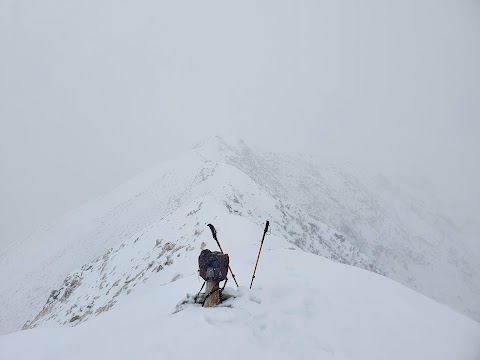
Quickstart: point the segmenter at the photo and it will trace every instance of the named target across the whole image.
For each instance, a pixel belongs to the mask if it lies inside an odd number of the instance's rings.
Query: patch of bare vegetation
[[[171,281],[172,282],[176,281],[183,277],[182,274],[178,274],[174,276]]]

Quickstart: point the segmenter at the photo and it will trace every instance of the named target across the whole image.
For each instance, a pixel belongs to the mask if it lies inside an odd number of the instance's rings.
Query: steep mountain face
[[[102,198],[98,199],[71,213],[54,225],[0,256],[0,332],[6,332],[51,323],[75,325],[112,308],[119,300],[132,292],[137,285],[154,280],[163,284],[196,274],[196,257],[207,242],[206,223],[215,221],[215,216],[224,212],[262,226],[264,220],[270,220],[273,234],[290,242],[296,248],[388,276],[472,316],[478,311],[480,270],[461,243],[459,230],[447,219],[429,208],[428,203],[411,196],[402,188],[381,177],[372,178],[348,168],[324,166],[311,157],[256,153],[241,142],[228,143],[218,138],[213,138],[180,157],[140,175]],[[231,244],[231,254],[235,254],[235,244]],[[247,234],[257,238],[260,234]]]

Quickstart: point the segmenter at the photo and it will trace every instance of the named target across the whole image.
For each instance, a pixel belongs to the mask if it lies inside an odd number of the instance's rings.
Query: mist
[[[188,149],[197,140],[215,135],[237,137],[262,150],[319,154],[335,161],[353,161],[375,171],[404,174],[442,199],[459,222],[470,226],[475,239],[480,233],[478,217],[480,194],[479,147],[480,123],[480,5],[478,1],[427,0],[394,2],[376,1],[209,1],[197,2],[121,1],[0,0],[0,250],[28,235],[31,231],[119,184],[144,169]]]

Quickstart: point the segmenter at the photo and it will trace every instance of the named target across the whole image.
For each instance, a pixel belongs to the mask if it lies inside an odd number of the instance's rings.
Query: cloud
[[[0,142],[2,235],[5,243],[91,197],[100,194],[144,168],[172,156],[200,138],[216,134],[235,135],[264,150],[321,153],[334,161],[353,160],[375,169],[406,172],[432,188],[454,207],[469,213],[478,208],[472,199],[479,198],[478,148],[480,109],[480,40],[479,3],[472,1],[418,1],[388,2],[268,1],[220,2],[95,1],[69,2],[50,0],[42,2],[2,0],[0,14],[1,74],[0,89]]]

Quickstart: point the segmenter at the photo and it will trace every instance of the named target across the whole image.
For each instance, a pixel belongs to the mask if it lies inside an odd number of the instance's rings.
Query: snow
[[[313,218],[300,208],[281,201],[235,167],[222,161],[223,151],[239,151],[226,149],[226,145],[214,139],[191,151],[140,175],[106,195],[72,212],[47,229],[0,256],[0,333],[21,329],[25,322],[33,320],[41,310],[53,290],[60,288],[68,275],[118,247],[124,242],[128,244],[153,226],[163,228],[172,213],[183,208],[188,209],[184,216],[207,196],[213,197],[220,206],[229,206],[232,212],[246,216],[256,222],[272,219],[272,226],[282,227],[284,236],[293,242],[297,242],[306,250],[369,269],[369,261],[349,241],[339,242],[335,236],[342,236],[339,232]],[[171,228],[176,233],[185,220],[174,218]],[[159,236],[163,230],[155,228],[151,236]],[[307,223],[314,226],[308,232],[303,229]],[[171,238],[176,242],[180,236]],[[135,259],[143,263],[144,258]]]
[[[0,255],[0,334],[26,329],[0,337],[0,359],[170,358],[207,357],[210,350],[202,350],[206,342],[219,341],[214,348],[234,358],[273,356],[278,358],[361,359],[478,359],[480,346],[480,324],[411,289],[417,290],[474,317],[478,312],[480,269],[455,228],[421,195],[414,195],[386,178],[368,176],[353,168],[318,164],[313,157],[257,153],[241,142],[229,142],[214,137],[191,151],[140,175],[109,193],[72,212],[38,234]],[[207,227],[208,223],[214,223],[223,249],[230,254],[231,265],[242,287],[226,307],[211,309],[188,306],[175,314],[176,305],[189,293],[196,293],[202,284],[197,274],[197,258],[202,248],[218,249]],[[267,237],[252,291],[244,287],[249,284],[266,219],[270,221],[272,233]]]
[[[53,325],[0,336],[0,359],[7,359],[179,359],[194,358],[205,359],[220,356],[235,359],[256,358],[297,359],[477,359],[480,354],[480,325],[464,316],[383,276],[304,252],[274,233],[267,235],[252,291],[248,287],[264,227],[237,215],[216,208],[217,212],[214,220],[222,246],[230,255],[231,265],[242,287],[230,290],[238,296],[224,304],[230,306],[207,309],[191,305],[175,313],[175,306],[186,294],[197,292],[203,282],[195,275],[197,251],[188,253],[189,261],[172,266],[191,274],[167,284],[158,276],[143,284],[139,284],[135,292],[121,298],[113,309],[74,327],[57,327]],[[210,235],[206,230],[196,242],[205,241],[210,249],[217,249]]]
[[[261,153],[254,151],[242,142],[229,143],[217,138],[217,144],[210,143],[211,148],[227,149],[219,152],[224,162],[234,166],[248,176],[274,197],[291,206],[296,206],[309,215],[340,233],[373,263],[375,269],[391,278],[452,307],[480,322],[480,264],[477,250],[463,229],[439,210],[441,201],[395,178],[389,178],[385,175],[368,173],[353,164],[332,164],[318,157],[302,155]],[[301,247],[309,252],[308,247]]]

